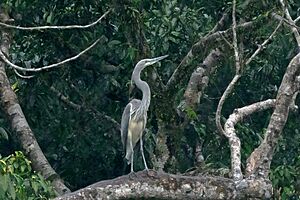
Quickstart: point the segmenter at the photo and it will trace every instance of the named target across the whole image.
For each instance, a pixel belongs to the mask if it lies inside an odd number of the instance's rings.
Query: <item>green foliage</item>
[[[114,1],[100,0],[66,1],[56,0],[52,1],[32,0],[6,0],[2,2],[15,20],[14,24],[25,26],[77,24],[88,24],[100,17],[108,8],[113,8],[111,13],[98,25],[85,30],[51,31],[28,32],[16,31],[10,53],[11,62],[30,68],[38,67],[60,61],[77,53],[85,48],[97,38],[103,39],[99,45],[75,61],[57,69],[37,74],[35,78],[30,80],[20,80],[12,71],[8,70],[13,88],[17,93],[24,113],[50,163],[73,190],[100,180],[116,177],[122,174],[123,156],[119,132],[110,121],[98,115],[93,110],[106,114],[120,122],[122,112],[129,99],[128,88],[133,67],[137,60],[146,56],[171,55],[159,65],[154,67],[165,83],[194,44],[211,30],[225,11],[231,11],[231,0],[174,0],[168,1],[154,0]],[[204,157],[209,166],[225,168],[230,166],[230,152],[227,139],[216,131],[214,115],[220,97],[234,75],[233,50],[225,45],[225,55],[210,82],[198,108],[185,110],[192,124],[185,129],[177,129],[169,134],[174,137],[168,141],[172,156],[168,170],[183,172],[187,169],[194,167],[194,149],[198,141],[202,144]],[[223,119],[228,117],[234,109],[262,100],[275,97],[286,66],[295,52],[294,38],[290,32],[280,29],[268,46],[256,58],[250,65],[244,68],[243,75],[232,94],[226,101],[222,111]],[[275,189],[282,198],[294,195],[297,191],[297,177],[299,180],[299,116],[294,116],[290,118],[272,164],[271,176]],[[274,11],[282,12],[274,1],[238,1],[237,13],[238,22],[248,21],[263,22],[263,26],[258,25],[250,31],[238,30],[238,40],[243,50],[241,57],[244,62],[270,34],[276,25],[269,17],[269,13]],[[182,79],[176,86],[175,94],[155,91],[156,82],[151,81],[149,73],[145,73],[142,78],[149,82],[153,93],[147,126],[150,132],[144,137],[147,161],[155,151],[156,134],[158,130],[158,122],[163,114],[166,127],[172,127],[170,121],[180,127],[181,119],[172,111],[181,102],[188,79]],[[43,187],[39,176],[31,172],[30,165],[23,159],[15,159],[16,167],[12,163],[13,172],[2,173],[6,184],[1,185],[3,195],[13,197],[13,188],[17,199],[21,190],[27,197],[50,196],[51,192]],[[252,115],[237,126],[237,134],[241,139],[243,164],[253,149],[259,145],[272,110]],[[54,92],[49,91],[50,85],[54,87],[76,104],[83,105],[86,109],[78,111],[63,103]],[[10,129],[0,129],[0,145],[9,142]],[[298,15],[299,2],[290,0],[292,18]],[[157,104],[162,96],[167,100],[167,108]],[[204,60],[197,58],[190,64],[194,68]],[[142,166],[141,158],[137,158],[137,169]],[[149,46],[150,52],[142,52],[144,46]],[[3,119],[0,127],[8,127]],[[230,28],[230,19],[226,27]],[[190,73],[186,70],[186,78]],[[164,107],[157,111],[156,107]],[[139,93],[135,97],[141,97]]]
[[[0,158],[0,199],[14,200],[18,199],[19,200],[27,199],[29,200],[48,199],[55,196],[54,190],[52,188],[49,182],[45,180],[41,175],[33,172],[29,160],[24,156],[22,152],[18,151],[13,154],[6,157]]]

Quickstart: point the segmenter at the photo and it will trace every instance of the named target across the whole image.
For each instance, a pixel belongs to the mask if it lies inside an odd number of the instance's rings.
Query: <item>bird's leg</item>
[[[133,148],[132,141],[130,141],[130,145],[131,151],[132,152],[131,155],[131,173],[135,172],[134,171],[133,164],[134,166],[133,162],[134,158],[133,160],[134,156],[134,152]]]
[[[147,166],[147,164],[145,158],[143,148],[143,144],[142,135],[141,133],[140,140],[140,149],[142,156],[145,168],[147,171],[149,170]]]
[[[131,172],[129,174],[129,178],[131,179],[135,178],[133,176],[137,177],[135,176],[137,176],[134,171],[133,164],[134,166],[133,162],[134,158],[133,160],[134,156],[134,153],[132,144],[132,140],[130,143],[131,153],[132,151],[130,159],[131,161]]]

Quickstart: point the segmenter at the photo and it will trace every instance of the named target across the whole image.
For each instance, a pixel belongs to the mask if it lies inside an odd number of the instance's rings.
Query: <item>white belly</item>
[[[142,135],[144,127],[144,124],[142,120],[137,122],[135,121],[131,121],[129,124],[128,130],[128,134],[131,134],[131,138],[133,146],[135,146],[135,145],[138,141],[139,140],[141,135]]]

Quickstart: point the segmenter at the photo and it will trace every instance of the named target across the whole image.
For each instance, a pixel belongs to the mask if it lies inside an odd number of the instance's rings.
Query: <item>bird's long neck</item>
[[[142,70],[143,70],[142,66],[141,68],[137,67],[134,71],[132,77],[132,79],[135,83],[137,87],[141,90],[143,95],[141,105],[143,109],[141,109],[147,111],[149,107],[151,98],[151,94],[149,86],[146,82],[140,79],[140,76]]]

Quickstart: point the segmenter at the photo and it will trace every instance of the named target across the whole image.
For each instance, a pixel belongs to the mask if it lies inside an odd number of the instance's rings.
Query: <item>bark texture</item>
[[[196,57],[201,58],[207,55],[207,51],[208,52],[212,49],[219,47],[221,43],[223,43],[224,38],[226,38],[230,39],[232,36],[232,29],[230,28],[224,31],[218,31],[202,38],[196,43],[193,45],[191,49],[174,71],[172,75],[169,79],[166,85],[166,89],[169,91],[174,89],[179,80],[183,78],[187,75],[190,74],[191,68],[190,64]],[[237,29],[246,31],[249,30],[254,27],[254,23],[252,22],[245,22],[245,23],[238,25],[237,24]]]
[[[42,174],[45,179],[52,181],[52,184],[57,192],[61,195],[70,191],[64,184],[62,180],[59,176],[50,165],[43,153],[32,131],[29,126],[19,103],[18,102],[17,97],[15,93],[12,89],[8,78],[6,74],[5,67],[5,63],[2,61],[0,61],[0,99],[1,107],[10,123],[12,129],[15,136],[15,140],[19,143],[23,150],[29,158],[32,163],[33,169],[37,171]],[[5,29],[1,29],[1,50],[4,54],[9,55],[9,49],[11,41],[11,36],[9,32]]]
[[[176,199],[210,199],[214,200],[223,199],[267,199],[271,198],[272,192],[272,188],[271,183],[264,180],[243,180],[239,182],[235,182],[231,179],[216,177],[198,177],[174,175],[152,171],[147,172],[145,171],[139,172],[135,174],[127,175],[111,180],[103,181],[99,182],[77,191],[57,198],[54,200],[85,200],[116,199],[169,199],[167,200]]]
[[[185,104],[186,102],[186,107],[191,107],[189,108],[195,109],[198,104],[199,104],[202,94],[207,86],[208,84],[209,79],[210,75],[214,73],[216,67],[220,61],[220,57],[222,56],[222,52],[218,49],[214,49],[210,53],[201,64],[197,68],[192,74],[190,78],[189,82],[184,94]]]
[[[279,137],[281,134],[288,117],[290,105],[292,104],[294,95],[297,91],[297,77],[300,72],[300,53],[298,53],[291,61],[285,73],[282,81],[276,98],[276,102],[275,109],[272,115],[268,126],[266,132],[265,137],[263,141],[259,147],[254,150],[250,156],[247,161],[247,166],[246,170],[247,176],[259,177],[260,176],[267,178],[269,172],[270,166],[276,146],[278,142]]]
[[[226,122],[224,126],[224,132],[225,136],[229,139],[230,148],[231,152],[231,167],[232,175],[234,180],[238,180],[242,179],[243,175],[241,169],[241,156],[240,139],[236,136],[235,126],[238,122],[242,121],[244,117],[248,116],[255,112],[262,111],[275,106],[275,104],[276,100],[272,99],[271,99],[264,101],[255,103],[241,108],[235,109],[234,111],[229,117]]]

